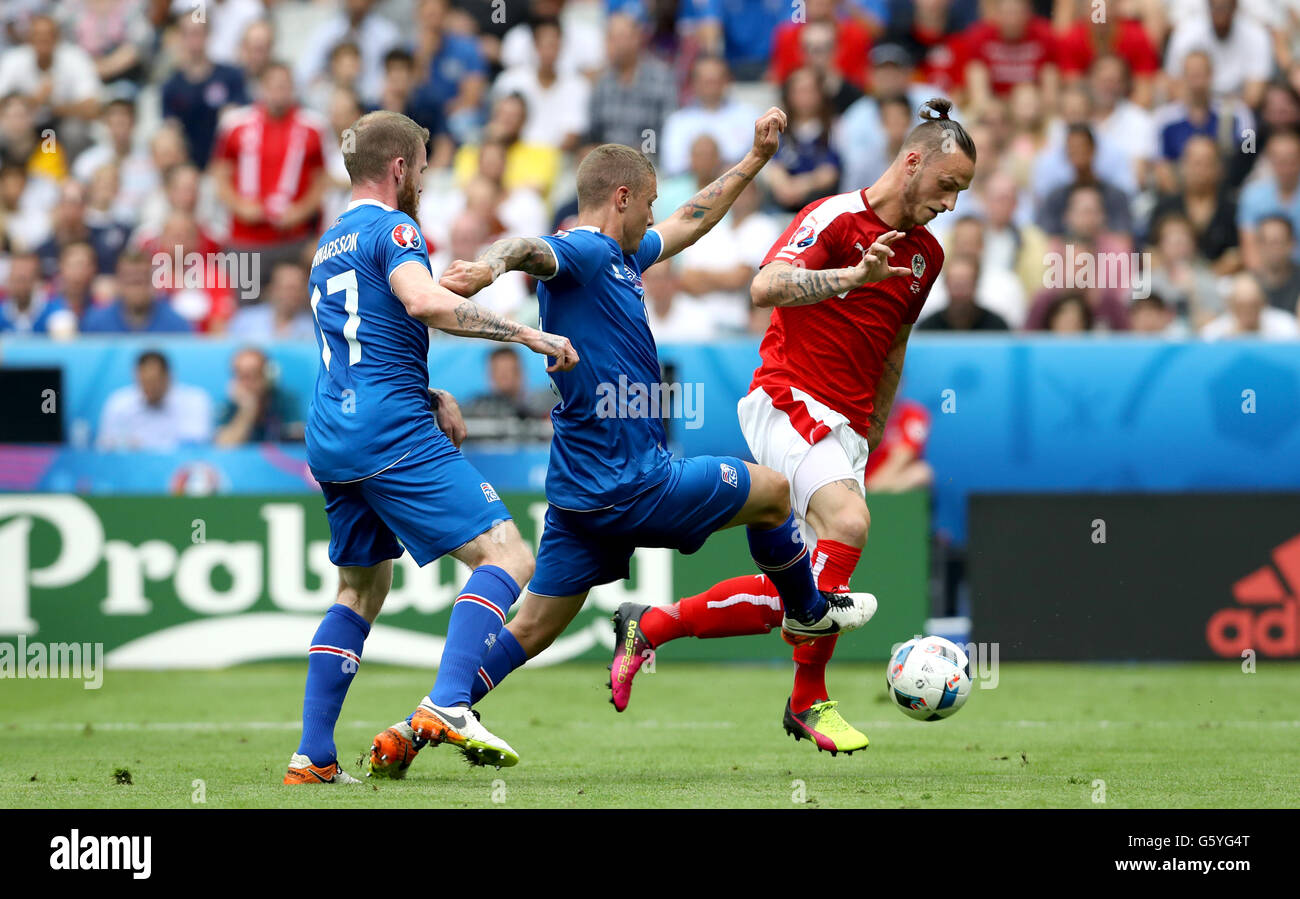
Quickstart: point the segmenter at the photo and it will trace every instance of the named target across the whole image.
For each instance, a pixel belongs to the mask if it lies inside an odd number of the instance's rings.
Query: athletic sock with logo
[[[470,703],[474,683],[479,679],[479,671],[505,623],[506,614],[520,593],[520,587],[508,573],[498,566],[482,565],[474,570],[454,604],[437,676],[429,697],[435,706],[448,707]]]
[[[827,609],[827,602],[820,594],[814,581],[807,548],[800,535],[793,512],[784,523],[772,529],[760,529],[751,525],[746,529],[751,555],[760,569],[776,587],[782,600],[786,615],[802,622],[813,622],[823,617]]]
[[[495,641],[487,653],[471,687],[471,705],[476,703],[489,692],[497,687],[508,674],[525,663],[527,659],[525,651],[508,628],[503,628],[497,633]]]
[[[348,689],[358,669],[364,642],[370,630],[370,624],[359,614],[345,605],[335,604],[329,608],[314,635],[309,650],[308,667],[303,708],[303,727],[298,753],[306,755],[314,765],[322,766],[336,761],[334,729]]]

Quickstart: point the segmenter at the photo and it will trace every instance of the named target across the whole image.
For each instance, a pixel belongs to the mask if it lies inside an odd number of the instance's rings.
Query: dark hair
[[[1294,238],[1295,234],[1295,228],[1293,223],[1287,216],[1280,213],[1271,213],[1262,217],[1256,222],[1255,227],[1256,233],[1265,225],[1271,223],[1280,223],[1285,227],[1290,238]]]
[[[1095,193],[1104,208],[1105,202],[1105,196],[1100,186],[1093,183],[1076,181],[1069,186],[1066,193],[1066,208],[1072,201],[1076,194],[1083,192],[1090,192]]]
[[[410,66],[414,66],[414,56],[410,51],[402,47],[397,47],[386,53],[383,60],[383,65],[386,70],[395,63],[400,63]]]
[[[170,365],[165,355],[161,351],[150,349],[142,352],[138,355],[135,364],[136,370],[151,362],[156,363],[161,366],[164,372],[170,372]]]
[[[535,33],[538,28],[544,28],[549,27],[563,33],[562,25],[559,19],[553,16],[534,16],[530,22],[530,29]]]
[[[906,115],[910,117],[912,113],[911,102],[904,94],[896,94],[880,98],[877,102],[882,118],[885,107],[890,106],[897,106],[902,107]]]
[[[501,357],[508,357],[516,362],[520,361],[518,355],[514,349],[510,347],[499,347],[489,352],[489,361],[490,363]]]
[[[1137,296],[1130,305],[1130,310],[1135,310],[1142,306],[1151,306],[1159,310],[1164,310],[1168,308],[1168,304],[1162,295],[1156,292],[1152,292],[1144,296]]]
[[[1077,304],[1082,311],[1084,332],[1093,330],[1095,317],[1092,310],[1083,294],[1071,291],[1062,294],[1052,299],[1046,311],[1044,322],[1046,330],[1052,330],[1052,323],[1068,304]]]
[[[929,153],[946,149],[950,140],[973,162],[977,160],[977,151],[974,141],[963,126],[949,117],[954,105],[951,101],[943,98],[930,98],[919,108],[918,114],[924,121],[910,132],[903,145],[904,149],[921,145]]]
[[[792,85],[795,78],[807,73],[812,76],[821,101],[816,114],[816,118],[822,128],[816,142],[821,146],[828,146],[834,115],[834,110],[827,94],[823,77],[818,71],[808,66],[803,66],[791,72],[781,85],[781,106],[789,113],[792,109],[790,98]]]
[[[1076,123],[1068,126],[1067,131],[1067,139],[1072,136],[1083,136],[1095,150],[1096,147],[1096,139],[1092,128],[1088,124],[1082,123]]]

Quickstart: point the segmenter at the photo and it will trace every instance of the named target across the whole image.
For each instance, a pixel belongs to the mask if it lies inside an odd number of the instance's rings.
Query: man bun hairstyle
[[[972,162],[976,161],[977,153],[974,141],[964,127],[950,117],[953,106],[952,101],[942,98],[930,98],[920,108],[917,115],[924,121],[910,132],[903,145],[904,150],[920,147],[927,156],[934,151],[953,152],[960,149]]]

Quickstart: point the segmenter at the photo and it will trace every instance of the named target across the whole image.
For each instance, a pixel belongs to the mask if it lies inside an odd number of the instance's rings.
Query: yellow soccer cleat
[[[838,701],[825,700],[814,704],[808,710],[795,714],[788,700],[784,711],[783,722],[784,729],[796,739],[808,739],[813,741],[819,751],[829,751],[833,756],[841,752],[848,754],[869,747],[868,737],[848,723],[837,710]]]

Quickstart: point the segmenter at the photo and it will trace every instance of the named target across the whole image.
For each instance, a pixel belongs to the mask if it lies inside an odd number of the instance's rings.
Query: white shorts
[[[862,486],[869,452],[867,440],[852,428],[845,417],[797,388],[789,387],[758,387],[740,400],[738,407],[739,425],[756,462],[784,474],[790,485],[792,507],[800,520],[805,519],[809,502],[818,489],[833,481],[851,479]]]

